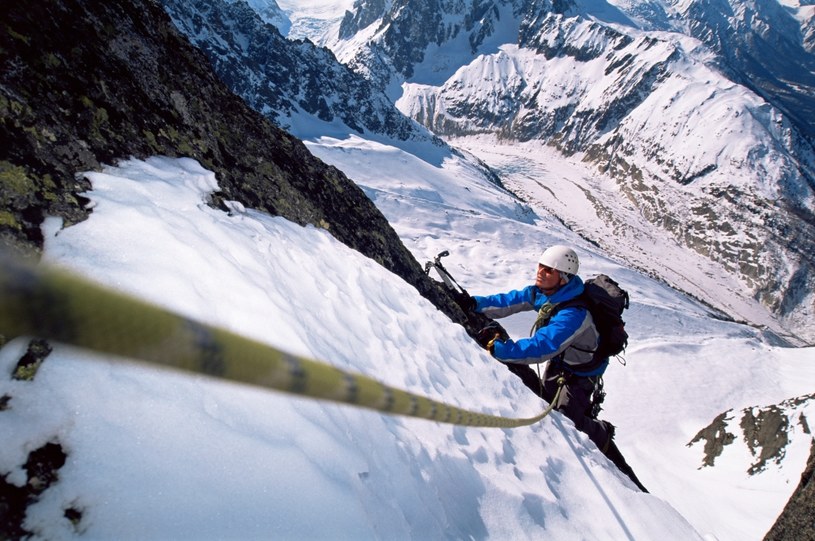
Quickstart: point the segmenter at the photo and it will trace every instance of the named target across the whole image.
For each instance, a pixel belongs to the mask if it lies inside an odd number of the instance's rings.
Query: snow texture
[[[448,248],[447,268],[472,294],[495,292],[529,284],[539,252],[552,243],[571,243],[580,255],[582,276],[608,272],[630,291],[633,305],[626,315],[631,336],[625,367],[614,362],[605,377],[608,396],[602,416],[617,425],[618,445],[652,494],[639,493],[569,421],[556,412],[535,426],[511,430],[466,428],[380,414],[172,372],[57,345],[31,383],[2,378],[0,394],[13,397],[0,416],[0,471],[10,471],[8,482],[23,483],[25,454],[49,441],[60,441],[69,456],[58,480],[29,510],[24,526],[42,539],[733,539],[761,539],[793,490],[806,458],[807,437],[792,443],[784,463],[751,477],[744,445],[726,450],[714,468],[701,469],[702,448],[686,446],[698,430],[726,409],[769,404],[809,392],[815,373],[811,349],[785,349],[766,344],[755,329],[714,319],[700,304],[604,255],[541,209],[522,206],[463,157],[432,164],[393,146],[352,137],[309,141],[310,150],[358,181],[421,262]],[[193,160],[156,157],[91,173],[93,214],[87,221],[64,229],[56,220],[46,221],[44,259],[142,299],[286,350],[376,378],[385,383],[472,410],[514,417],[530,417],[546,406],[454,324],[397,277],[333,239],[328,232],[232,205],[231,214],[206,206],[207,194],[217,189],[217,178]],[[27,343],[18,338],[0,350],[2,373],[9,374]],[[534,315],[527,313],[505,321],[512,335],[525,336]],[[573,167],[552,162],[552,175],[574,175]],[[63,516],[68,507],[83,512],[77,527]]]

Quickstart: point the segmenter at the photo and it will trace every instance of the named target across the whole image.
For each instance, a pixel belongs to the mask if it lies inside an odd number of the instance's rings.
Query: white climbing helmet
[[[577,274],[579,267],[579,262],[578,257],[575,251],[567,246],[559,245],[554,245],[543,252],[538,263],[542,265],[547,266],[567,274],[572,275]]]

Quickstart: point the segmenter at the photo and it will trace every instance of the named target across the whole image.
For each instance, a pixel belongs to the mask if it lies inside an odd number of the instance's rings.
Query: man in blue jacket
[[[535,284],[521,289],[488,296],[474,296],[464,301],[466,306],[493,319],[505,317],[523,311],[538,311],[538,316],[529,338],[514,340],[489,325],[478,334],[479,343],[523,380],[526,385],[547,402],[554,400],[559,386],[563,385],[554,408],[573,421],[577,429],[585,433],[597,446],[607,456],[643,490],[647,492],[623,458],[613,441],[614,427],[608,422],[598,420],[592,416],[592,395],[598,388],[599,381],[608,364],[608,358],[595,359],[594,352],[597,348],[599,336],[590,313],[583,303],[571,302],[584,292],[583,280],[578,276],[579,260],[574,250],[566,246],[556,245],[547,249],[539,259]],[[549,361],[540,380],[529,365]]]

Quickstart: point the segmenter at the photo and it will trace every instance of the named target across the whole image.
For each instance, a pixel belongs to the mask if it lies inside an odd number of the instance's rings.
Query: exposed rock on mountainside
[[[798,541],[806,539],[815,539],[815,440],[813,440],[809,458],[805,469],[801,476],[800,482],[785,508],[773,526],[764,538],[765,541]]]
[[[772,464],[780,464],[795,437],[812,440],[811,423],[806,416],[815,406],[815,394],[785,400],[779,404],[760,408],[746,408],[737,415],[732,410],[722,413],[708,426],[704,428],[688,443],[689,448],[704,441],[704,456],[702,460],[702,467],[712,467],[728,446],[743,442],[754,460],[746,469],[748,474],[755,475],[764,471]]]
[[[266,115],[278,125],[296,132],[304,127],[297,125],[304,120],[300,115],[306,113],[327,123],[339,121],[358,133],[368,131],[402,139],[431,136],[425,129],[403,115],[383,93],[374,90],[371,83],[339,62],[328,49],[317,47],[308,41],[290,41],[285,39],[274,26],[264,23],[245,2],[228,3],[220,0],[163,0],[164,5],[176,25],[209,59],[215,71],[233,92],[244,98],[249,105]]]
[[[159,155],[194,157],[216,174],[223,192],[214,195],[214,202],[228,198],[302,224],[310,223],[328,229],[336,238],[400,275],[426,295],[436,299],[436,289],[376,207],[357,186],[336,169],[313,157],[299,140],[278,129],[227,89],[213,72],[204,56],[181,37],[157,2],[109,2],[100,5],[69,0],[51,3],[21,2],[4,11],[2,39],[2,77],[2,158],[2,234],[6,244],[37,246],[43,241],[39,227],[45,215],[62,216],[68,224],[81,220],[87,213],[80,193],[91,188],[87,181],[74,175],[123,158]]]
[[[353,37],[358,32],[376,21],[385,15],[387,6],[385,0],[356,0],[354,4],[354,12],[346,11],[339,28],[339,38],[346,39]]]

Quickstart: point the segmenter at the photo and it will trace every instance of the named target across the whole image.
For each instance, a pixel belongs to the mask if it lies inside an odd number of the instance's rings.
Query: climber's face
[[[546,294],[550,295],[556,291],[566,281],[563,280],[559,271],[550,267],[538,263],[538,266],[536,276],[536,286]]]

